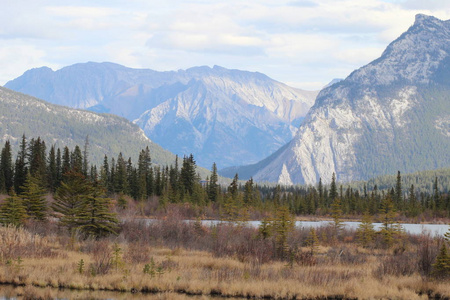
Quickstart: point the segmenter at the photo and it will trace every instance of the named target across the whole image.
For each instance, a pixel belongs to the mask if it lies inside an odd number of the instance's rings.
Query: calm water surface
[[[416,224],[402,223],[401,226],[407,233],[412,234],[417,234],[428,233],[434,236],[442,236],[450,229],[450,225],[442,224]],[[296,221],[295,223],[296,227],[301,228],[315,228],[332,225],[332,221]],[[212,226],[229,222],[217,220],[201,220],[202,224],[205,226]],[[342,222],[346,229],[352,229],[356,230],[361,222],[350,221],[348,222]],[[258,227],[261,223],[261,221],[249,221],[244,224],[253,227]],[[382,223],[373,223],[375,230],[381,229]],[[155,219],[144,219],[143,221],[149,224],[150,223],[159,221]],[[193,220],[187,220],[184,222],[196,222]]]

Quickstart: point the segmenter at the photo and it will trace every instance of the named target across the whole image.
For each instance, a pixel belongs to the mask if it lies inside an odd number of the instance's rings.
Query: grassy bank
[[[99,240],[82,239],[69,235],[50,222],[44,224],[30,223],[24,228],[0,227],[0,282],[22,285],[24,289],[32,287],[49,287],[82,290],[97,290],[141,293],[172,292],[191,295],[218,295],[230,297],[305,299],[334,296],[363,299],[425,299],[430,295],[450,296],[449,281],[435,279],[429,275],[442,240],[426,236],[404,236],[401,241],[389,248],[374,246],[367,248],[357,246],[355,232],[342,231],[338,239],[333,239],[329,228],[325,227],[317,230],[318,243],[313,248],[308,244],[309,232],[301,229],[295,230],[289,235],[287,256],[278,256],[274,239],[262,239],[257,229],[238,226],[222,225],[215,227],[203,227],[196,223],[187,224],[175,215],[169,215],[166,219],[148,226],[134,222],[123,223],[121,234],[117,237]]]

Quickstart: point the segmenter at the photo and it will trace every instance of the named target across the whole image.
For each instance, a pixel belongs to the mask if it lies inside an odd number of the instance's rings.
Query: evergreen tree
[[[184,191],[191,195],[193,191],[195,182],[197,181],[196,166],[194,158],[192,154],[188,157],[185,156],[183,159],[183,164],[180,173],[180,179],[184,189]]]
[[[316,232],[315,228],[310,228],[310,232],[307,239],[306,240],[306,244],[310,249],[310,255],[313,256],[318,252],[318,247],[319,241]]]
[[[24,184],[28,171],[27,164],[26,156],[27,158],[27,144],[25,135],[23,135],[16,161],[15,166],[15,170],[14,185],[16,193],[20,193],[21,191],[20,187]]]
[[[40,180],[28,173],[24,184],[21,188],[22,192],[20,195],[24,206],[25,206],[27,215],[32,218],[41,221],[46,219],[47,213],[47,205],[45,197],[46,191],[43,187],[40,186]]]
[[[442,209],[441,204],[440,197],[441,199],[438,187],[438,180],[436,176],[434,182],[433,187],[433,198],[434,206],[437,210]]]
[[[394,236],[396,232],[395,219],[396,214],[395,211],[395,207],[390,194],[387,194],[384,198],[381,204],[381,207],[379,212],[382,220],[382,227],[380,233],[382,234],[385,247],[391,247],[394,242]]]
[[[0,159],[0,193],[5,193],[8,191],[10,191],[13,186],[13,178],[14,172],[12,162],[11,146],[9,140],[7,140],[1,152]]]
[[[55,199],[52,205],[52,209],[60,218],[60,224],[69,229],[71,232],[80,226],[80,215],[86,212],[87,198],[92,196],[93,192],[92,188],[83,175],[72,170],[66,173],[60,187],[56,190]]]
[[[236,173],[231,183],[228,188],[228,192],[234,200],[237,199],[239,183],[238,182],[238,174]]]
[[[127,165],[123,157],[122,153],[119,153],[119,155],[117,161],[115,183],[115,192],[120,193],[128,193],[127,169]]]
[[[211,176],[209,180],[208,189],[208,197],[209,201],[213,203],[217,202],[217,200],[219,192],[218,178],[217,169],[216,163],[213,163],[211,172]]]
[[[28,157],[29,167],[29,171],[33,177],[37,178],[40,182],[44,184],[47,180],[47,166],[46,151],[46,147],[45,142],[38,137],[37,139],[32,138],[29,144]]]
[[[6,225],[10,224],[17,227],[23,225],[27,217],[25,208],[22,203],[22,200],[15,194],[13,190],[11,190],[10,197],[6,198],[0,206],[0,224]]]
[[[402,188],[401,175],[400,171],[398,171],[396,181],[395,192],[394,197],[395,205],[397,209],[403,209],[403,201]]]
[[[244,188],[244,197],[243,199],[246,206],[252,205],[255,203],[254,190],[254,186],[253,179],[251,178],[245,183]]]
[[[295,223],[294,219],[289,210],[288,206],[283,206],[277,208],[273,222],[272,221],[273,227],[273,231],[275,235],[277,252],[280,258],[286,258],[288,251],[288,245],[287,241],[288,239],[288,235],[294,230]]]
[[[81,150],[79,146],[77,144],[71,156],[71,169],[77,172],[78,172],[82,173],[83,165],[83,159]]]
[[[373,223],[372,222],[372,218],[369,212],[370,211],[366,211],[363,216],[361,223],[358,227],[357,231],[356,232],[359,243],[364,247],[368,247],[373,241],[375,236],[375,232]]]
[[[56,160],[56,180],[55,191],[59,184],[62,179],[62,161],[61,152],[60,148],[57,149]]]
[[[87,135],[85,139],[84,147],[83,152],[83,157],[82,170],[82,174],[86,177],[88,176],[89,164],[89,135]]]
[[[110,211],[111,199],[105,197],[105,193],[104,189],[96,183],[92,190],[87,194],[85,196],[83,200],[85,202],[82,209],[77,217],[77,227],[81,232],[87,236],[92,236],[96,238],[102,237],[111,234],[117,234],[119,220],[118,222],[116,214]]]
[[[71,170],[71,156],[69,148],[66,145],[63,150],[62,163],[62,175],[63,175]]]
[[[437,257],[436,256],[436,261],[433,265],[433,268],[432,275],[440,279],[445,279],[449,277],[450,277],[450,256],[447,252],[447,248],[444,242],[441,247],[440,251]]]
[[[57,185],[58,174],[57,167],[56,155],[54,146],[52,146],[49,153],[48,160],[47,180],[50,191],[54,192]]]
[[[105,154],[102,167],[100,173],[100,179],[101,183],[106,190],[109,191],[110,172],[108,160],[107,154],[106,156]]]
[[[337,199],[338,195],[336,181],[336,177],[334,172],[333,171],[332,178],[332,179],[330,187],[329,197],[330,199],[330,203],[332,203]]]

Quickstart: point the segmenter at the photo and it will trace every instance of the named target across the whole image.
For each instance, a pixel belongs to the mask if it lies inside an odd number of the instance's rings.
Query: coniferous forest
[[[89,140],[73,149],[47,146],[39,137],[28,139],[23,135],[19,150],[14,151],[8,141],[2,146],[0,160],[0,244],[0,280],[38,287],[67,287],[84,290],[138,291],[144,293],[159,291],[191,294],[275,298],[342,296],[347,297],[365,295],[369,298],[392,296],[407,299],[419,295],[450,295],[447,285],[450,274],[450,256],[447,251],[450,230],[441,238],[425,232],[421,235],[406,235],[401,222],[446,221],[450,217],[449,170],[428,171],[411,174],[379,177],[365,182],[338,183],[333,173],[330,184],[322,184],[322,178],[316,186],[285,186],[256,183],[252,180],[240,181],[237,173],[229,184],[219,177],[214,163],[208,178],[200,178],[193,155],[178,158],[169,166],[153,165],[149,148],[140,150],[137,163],[123,156],[105,157],[102,165],[92,165],[89,160]],[[297,228],[294,223],[296,217],[309,219],[322,218],[330,220],[329,225],[316,228]],[[342,222],[347,219],[360,221],[357,231],[346,229]],[[245,225],[248,220],[260,220],[258,228]],[[229,221],[204,225],[201,219]],[[373,221],[382,223],[381,229],[375,231]],[[287,282],[293,282],[287,290],[278,290]],[[363,280],[371,289],[362,289],[359,280]],[[301,287],[293,283],[303,281]]]

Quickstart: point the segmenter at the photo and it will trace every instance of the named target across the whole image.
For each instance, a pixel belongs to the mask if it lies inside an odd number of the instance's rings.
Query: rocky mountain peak
[[[359,180],[383,174],[394,173],[398,170],[408,172],[450,166],[450,138],[441,124],[450,124],[450,83],[449,79],[450,67],[450,22],[424,15],[417,15],[415,24],[389,45],[379,58],[355,71],[342,81],[323,89],[319,94],[314,105],[306,116],[295,137],[284,150],[280,151],[252,175],[255,180],[315,184],[321,177],[323,182],[329,182],[333,172],[339,181]]]

